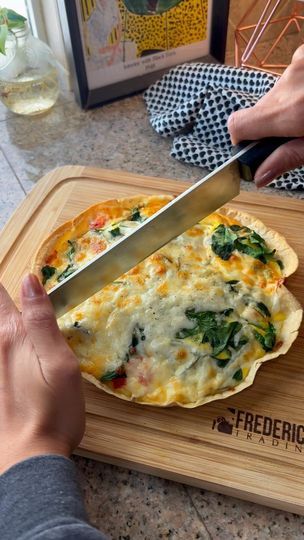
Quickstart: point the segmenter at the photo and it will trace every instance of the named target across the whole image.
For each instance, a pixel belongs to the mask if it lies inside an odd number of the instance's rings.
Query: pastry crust
[[[266,241],[268,248],[276,250],[276,254],[283,263],[282,275],[275,288],[276,300],[284,314],[284,318],[280,330],[280,338],[273,350],[254,360],[243,380],[234,386],[221,387],[220,391],[210,391],[205,395],[197,395],[195,400],[172,399],[171,393],[165,393],[162,400],[147,398],[143,395],[139,397],[130,395],[114,388],[93,375],[84,371],[82,373],[83,377],[100,389],[121,399],[142,404],[166,407],[176,405],[187,408],[193,408],[218,399],[224,399],[252,385],[257,371],[261,364],[267,361],[287,352],[298,335],[298,331],[302,318],[302,310],[300,304],[282,283],[284,278],[290,275],[298,268],[298,257],[283,236],[265,226],[261,221],[246,213],[224,207],[219,210],[219,215],[227,217],[235,222],[250,228],[260,235]],[[103,202],[93,206],[83,212],[51,233],[38,250],[32,268],[37,275],[42,278],[41,270],[50,254],[56,248],[60,250],[60,246],[82,235],[89,229],[92,222],[96,217],[105,214],[114,222],[120,222],[133,207],[141,208],[145,207],[148,212],[147,216],[152,214],[170,201],[172,197],[164,195],[155,196],[140,195],[129,198],[117,199]],[[139,265],[139,273],[142,267]],[[52,287],[47,285],[47,289]]]

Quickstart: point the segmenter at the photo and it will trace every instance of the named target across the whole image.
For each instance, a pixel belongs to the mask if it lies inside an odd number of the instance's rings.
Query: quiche
[[[177,405],[190,408],[233,395],[251,385],[261,363],[286,353],[296,338],[302,317],[301,306],[284,285],[284,279],[297,269],[298,257],[282,236],[266,227],[262,222],[244,212],[223,208],[200,222],[59,319],[58,324],[66,340],[78,358],[83,376],[99,388],[122,399],[157,406]],[[150,196],[143,195],[130,198],[111,200],[93,206],[50,234],[37,253],[33,269],[48,290],[120,238],[130,233],[142,222],[167,203],[172,197],[162,195]]]

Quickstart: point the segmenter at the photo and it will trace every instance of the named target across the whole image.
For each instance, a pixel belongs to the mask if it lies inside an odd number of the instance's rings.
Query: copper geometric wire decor
[[[304,0],[295,0],[291,3],[290,14],[283,16],[277,16],[280,7],[286,3],[286,0],[266,0],[257,24],[246,24],[246,20],[257,6],[257,0],[254,0],[238,24],[235,31],[235,66],[239,66],[254,68],[272,73],[280,76],[288,65],[283,63],[270,63],[270,57],[286,34],[293,30],[298,34],[298,42],[294,50],[302,43],[304,43],[303,32],[302,32],[304,17]],[[266,53],[264,49],[262,57],[257,50],[265,33],[271,27],[279,26],[279,34],[269,42],[269,48]]]

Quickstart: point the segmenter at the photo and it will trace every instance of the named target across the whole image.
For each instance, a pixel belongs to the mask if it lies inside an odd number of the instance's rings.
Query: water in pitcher
[[[57,72],[55,68],[52,68],[42,76],[38,76],[27,72],[22,74],[14,80],[10,81],[6,81],[0,80],[0,99],[9,109],[15,113],[25,115],[33,115],[40,114],[49,110],[56,102],[59,93]]]

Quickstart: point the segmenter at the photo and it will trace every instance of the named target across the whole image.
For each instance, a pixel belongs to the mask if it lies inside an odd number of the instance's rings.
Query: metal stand
[[[239,66],[254,68],[275,74],[281,75],[289,64],[277,63],[268,63],[269,58],[279,42],[287,33],[292,25],[300,35],[301,30],[301,26],[304,20],[304,0],[294,0],[290,14],[286,16],[276,17],[279,6],[283,4],[284,0],[267,0],[259,19],[257,23],[248,25],[244,24],[247,18],[256,6],[257,0],[253,1],[238,25],[235,31],[235,66]],[[269,45],[269,49],[262,59],[259,58],[256,50],[266,30],[272,25],[276,25],[279,23],[284,23],[283,28],[273,43]],[[304,42],[303,36],[299,36],[299,45]],[[247,30],[253,30],[248,39]]]

